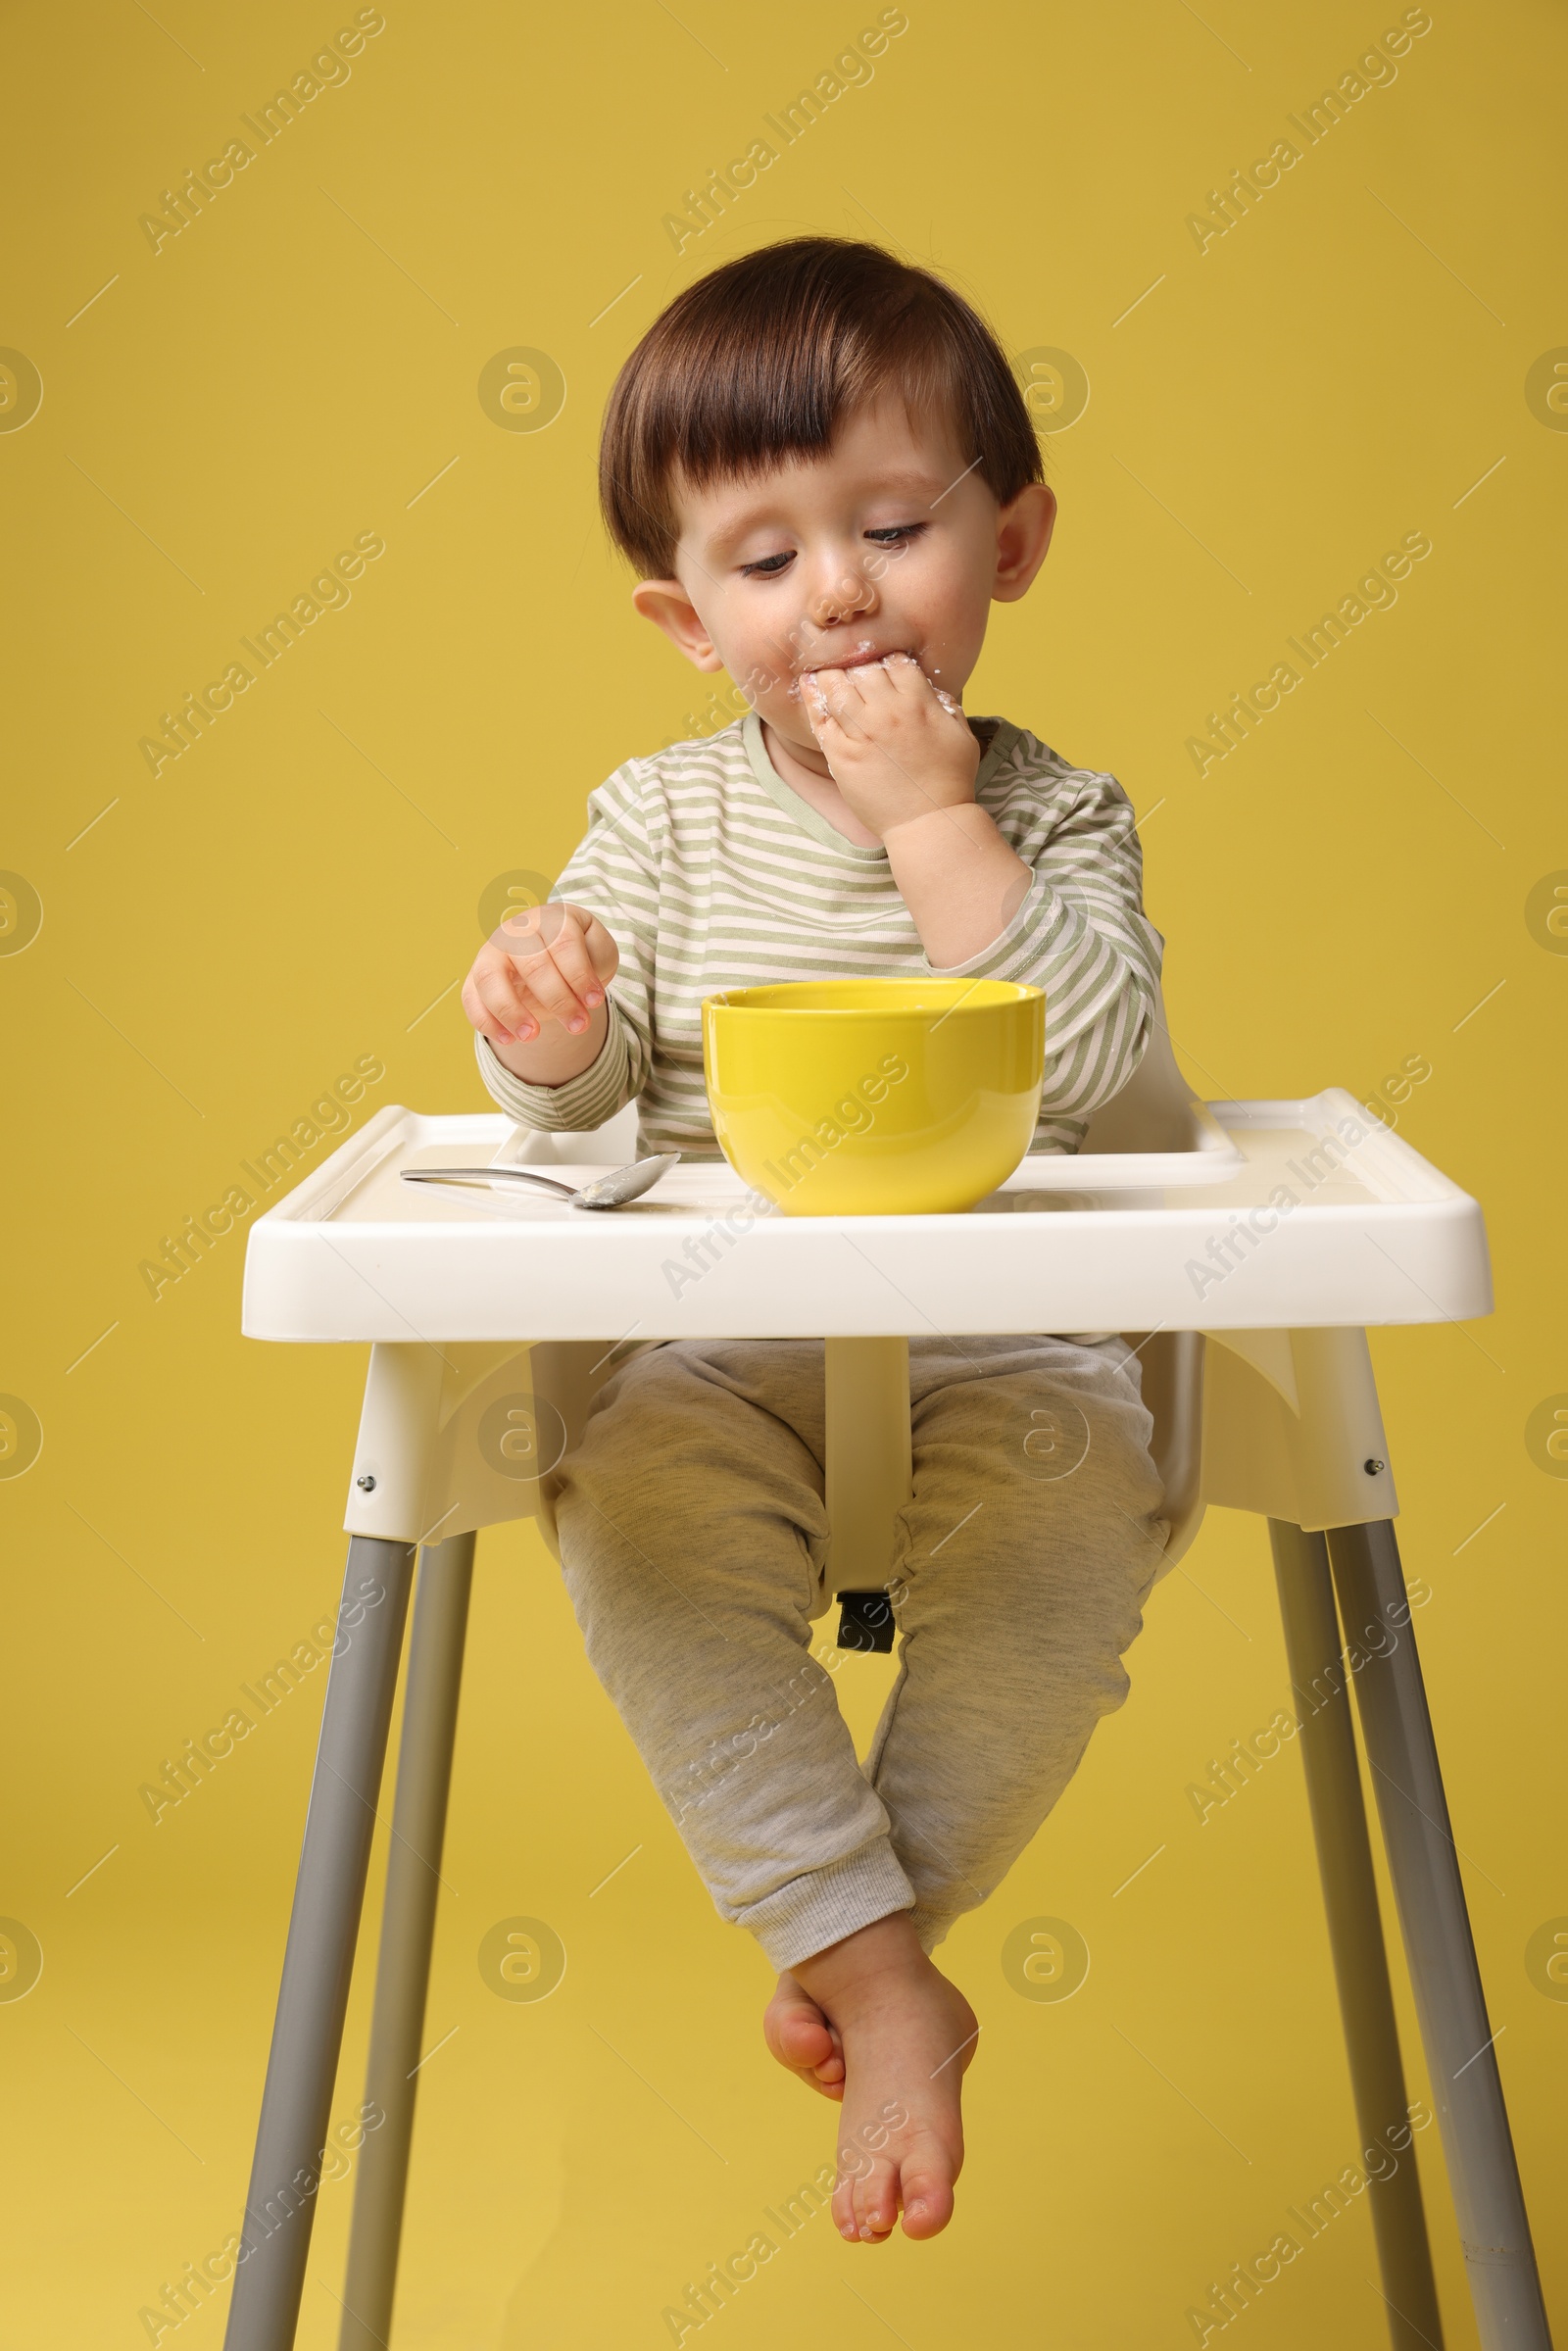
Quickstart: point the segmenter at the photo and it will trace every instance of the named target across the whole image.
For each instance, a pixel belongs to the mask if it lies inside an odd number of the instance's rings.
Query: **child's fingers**
[[[524,914],[527,933],[511,951],[526,970],[529,955],[536,945],[547,951],[551,961],[582,1004],[591,1011],[604,995],[604,983],[618,967],[618,951],[610,933],[590,910],[564,902],[550,901]]]
[[[499,1023],[482,1001],[471,975],[464,983],[460,999],[466,1016],[477,1033],[493,1043],[498,1042],[502,1033]]]
[[[536,1037],[552,1008],[534,988],[534,964],[549,967],[549,956],[536,952],[532,956],[516,956],[493,943],[480,950],[467,983],[482,1013],[498,1025],[503,1035],[527,1044]]]
[[[549,954],[554,968],[584,1008],[590,1012],[603,999],[606,987],[592,956],[584,934],[585,926],[577,921],[571,912],[564,909],[564,918],[550,943]]]
[[[855,737],[863,732],[862,718],[864,706],[858,693],[847,685],[845,672],[833,670],[805,672],[802,683],[802,701],[814,735],[824,749],[836,729],[839,736]]]
[[[850,741],[874,739],[885,722],[899,716],[920,720],[939,711],[967,726],[960,704],[937,685],[913,655],[898,653],[845,671],[830,669],[809,673],[802,692],[810,710],[808,688],[814,685],[826,724],[837,726]]]
[[[547,901],[544,906],[514,910],[477,956],[461,996],[469,1023],[491,1041],[533,1042],[548,1020],[555,1019],[573,1034],[583,1034],[606,996],[608,980],[618,967],[618,952],[611,933],[586,909]]]
[[[821,687],[819,673],[808,671],[801,676],[801,697],[803,711],[815,739],[820,743],[824,728],[829,722],[830,716]]]
[[[878,666],[879,672],[896,696],[912,701],[928,699],[933,690],[932,682],[917,660],[910,654],[888,655]]]
[[[569,910],[577,916],[582,925],[584,943],[596,975],[602,983],[614,976],[619,964],[618,949],[612,935],[603,923],[586,909],[574,907]]]
[[[958,700],[941,687],[912,655],[888,656],[883,668],[896,695],[910,704],[934,702],[943,712],[963,724],[967,723]]]
[[[915,656],[896,652],[850,673],[861,694],[868,720],[878,711],[904,710],[911,713],[921,707],[929,707],[936,695],[934,684]]]
[[[499,959],[493,962],[476,963],[462,991],[463,1007],[472,1026],[491,1042],[531,1041],[538,1027],[526,1010],[510,972]]]
[[[569,1027],[584,1027],[593,1007],[586,1007],[557,969],[554,948],[564,941],[578,938],[577,926],[560,902],[546,902],[543,906],[514,908],[482,952],[475,968],[503,965],[506,984],[515,995],[519,1014],[541,1024],[545,1018],[557,1018]]]
[[[514,976],[514,983],[525,1011],[541,1023],[554,1019],[573,1033],[581,1033],[588,1025],[594,1005],[587,1004],[559,966],[557,958],[561,949],[559,938],[554,949],[525,955],[514,953],[511,958]],[[585,958],[578,977],[583,978],[584,994],[594,994],[595,1003],[602,1000],[603,988]]]
[[[862,698],[857,682],[861,673],[834,667],[825,667],[807,673],[807,683],[812,688],[821,705],[834,716],[840,718],[861,706]]]

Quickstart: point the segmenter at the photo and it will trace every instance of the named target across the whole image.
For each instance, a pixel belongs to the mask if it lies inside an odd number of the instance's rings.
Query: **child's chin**
[[[804,703],[798,699],[775,707],[770,704],[759,706],[759,715],[792,751],[814,753],[818,748]]]

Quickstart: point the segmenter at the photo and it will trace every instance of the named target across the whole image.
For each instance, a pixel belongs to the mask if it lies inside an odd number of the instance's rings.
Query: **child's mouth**
[[[800,700],[803,677],[828,669],[845,670],[884,662],[891,659],[918,660],[916,656],[906,647],[877,648],[868,640],[858,642],[853,650],[834,659],[810,662],[791,681],[787,690],[790,700]]]
[[[820,665],[846,669],[877,663],[893,658],[916,659],[907,648],[899,647],[875,650],[867,642],[857,646],[854,652],[841,660]]]
[[[812,663],[790,682],[787,691],[788,699],[801,702],[804,680],[827,669],[845,670],[901,660],[914,661],[924,670],[924,664],[908,648],[897,647],[877,650],[869,640],[858,642],[852,652],[834,661]],[[956,697],[935,682],[942,672],[927,673],[938,702],[951,716],[963,718],[961,706]]]

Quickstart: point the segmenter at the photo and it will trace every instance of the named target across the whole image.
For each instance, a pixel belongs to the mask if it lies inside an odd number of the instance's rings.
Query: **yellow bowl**
[[[851,978],[741,988],[703,1000],[704,1066],[714,1132],[727,1160],[748,1184],[794,1215],[919,1213],[966,1210],[1007,1178],[1025,1154],[1036,1125],[1043,1079],[1046,999],[1038,988],[997,980]]]

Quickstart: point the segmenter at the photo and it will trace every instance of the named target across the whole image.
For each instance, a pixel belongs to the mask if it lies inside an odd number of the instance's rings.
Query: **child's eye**
[[[792,553],[781,553],[754,563],[744,563],[740,566],[743,576],[776,576],[793,559]]]
[[[885,526],[864,532],[863,536],[878,543],[887,543],[898,541],[911,542],[927,527],[922,521],[905,525]]]

